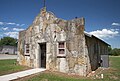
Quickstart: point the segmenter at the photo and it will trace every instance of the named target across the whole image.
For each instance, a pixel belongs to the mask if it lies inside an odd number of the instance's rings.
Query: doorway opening
[[[40,59],[40,64],[41,66],[39,67],[46,68],[46,43],[41,43],[39,44],[40,46],[40,57],[41,61]]]

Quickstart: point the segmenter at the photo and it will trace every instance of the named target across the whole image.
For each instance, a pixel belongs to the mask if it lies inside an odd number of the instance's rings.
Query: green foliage
[[[116,48],[112,49],[113,48],[109,48],[108,51],[109,51],[109,55],[115,56],[119,56],[120,54],[120,49]]]
[[[17,46],[17,42],[16,44],[17,41],[18,40],[11,37],[4,37],[2,38],[1,38],[0,42],[0,46],[8,45],[13,46]]]
[[[27,69],[28,67],[17,65],[16,64],[16,60],[0,60],[0,77],[2,75],[9,74],[15,72],[16,72]]]

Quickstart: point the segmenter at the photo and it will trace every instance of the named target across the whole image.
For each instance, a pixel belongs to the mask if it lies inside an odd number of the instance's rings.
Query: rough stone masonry
[[[43,67],[51,71],[58,71],[66,73],[74,74],[82,76],[86,76],[91,70],[90,59],[89,61],[88,51],[85,40],[84,27],[85,23],[84,18],[77,18],[70,20],[65,20],[58,18],[51,12],[46,11],[46,7],[42,8],[40,12],[33,22],[33,24],[27,29],[19,33],[18,48],[18,61],[20,65],[25,65],[34,68],[39,68]]]

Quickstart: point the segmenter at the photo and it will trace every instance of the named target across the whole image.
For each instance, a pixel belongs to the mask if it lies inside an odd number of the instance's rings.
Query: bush
[[[115,56],[119,56],[120,54],[120,49],[116,48],[112,49],[109,48],[109,55]]]

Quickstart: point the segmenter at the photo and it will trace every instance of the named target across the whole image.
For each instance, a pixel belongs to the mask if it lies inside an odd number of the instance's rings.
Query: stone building
[[[33,24],[27,29],[23,31],[19,32],[18,49],[18,61],[20,65],[25,65],[34,68],[45,68],[48,70],[53,71],[57,71],[61,72],[74,74],[82,76],[85,76],[93,70],[96,70],[101,64],[101,54],[103,55],[107,55],[106,59],[107,57],[108,59],[108,52],[107,50],[109,45],[103,41],[92,35],[86,34],[84,32],[85,27],[84,29],[85,22],[84,18],[77,18],[70,20],[65,20],[58,18],[51,12],[46,11],[46,10],[45,6],[40,12],[33,22]],[[109,61],[105,61],[106,63]]]

